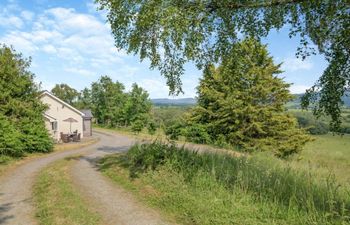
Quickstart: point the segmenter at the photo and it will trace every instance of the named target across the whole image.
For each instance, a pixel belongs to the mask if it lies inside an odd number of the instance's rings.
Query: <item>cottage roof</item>
[[[83,110],[79,110],[85,115],[82,117],[87,118],[93,118],[93,113],[92,115],[91,109],[81,109]]]
[[[46,95],[49,96],[62,104],[68,107],[69,108],[82,116],[84,116],[84,113],[80,111],[74,107],[60,99],[54,95],[50,92],[46,90],[42,92],[41,95],[42,96]]]

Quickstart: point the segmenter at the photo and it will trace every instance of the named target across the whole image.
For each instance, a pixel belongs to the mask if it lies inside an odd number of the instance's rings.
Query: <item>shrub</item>
[[[23,155],[24,153],[24,147],[22,142],[21,141],[21,134],[14,126],[11,121],[10,121],[0,113],[0,155],[6,155],[15,157],[19,157]]]
[[[201,144],[210,144],[211,142],[211,138],[209,134],[207,132],[207,128],[205,125],[199,124],[192,124],[185,127],[182,132],[186,139],[188,141]]]
[[[157,129],[156,124],[154,121],[150,121],[148,124],[147,129],[148,129],[148,133],[152,135],[154,135]]]
[[[184,124],[182,120],[176,120],[171,124],[167,126],[165,126],[165,130],[164,130],[166,135],[172,140],[178,140],[179,136],[182,134],[182,130],[184,126]]]
[[[137,133],[141,132],[144,126],[144,122],[141,120],[135,120],[131,125],[131,130],[136,133]]]
[[[35,118],[22,118],[19,122],[19,126],[21,130],[22,133],[21,140],[24,146],[25,151],[28,152],[48,152],[52,151],[53,147],[53,142],[52,138],[48,137],[48,133],[46,128],[45,127],[44,121],[41,115],[39,117]]]

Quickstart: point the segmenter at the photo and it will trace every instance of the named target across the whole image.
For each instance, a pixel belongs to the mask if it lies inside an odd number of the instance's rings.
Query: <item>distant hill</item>
[[[301,99],[304,94],[294,94],[295,98],[295,99],[287,104],[287,107],[290,108],[300,108]],[[348,93],[347,96],[343,96],[342,99],[343,103],[344,101],[344,106],[346,107],[350,107],[350,93]]]
[[[194,98],[187,98],[173,99],[163,98],[159,98],[157,99],[151,99],[151,100],[154,105],[163,106],[188,106],[195,105],[196,103],[196,99]]]
[[[197,102],[195,98],[184,98],[176,99],[162,98],[158,98],[156,99],[151,99],[152,103],[157,106],[191,106],[196,104]],[[290,108],[300,108],[301,96],[302,98],[303,94],[295,94],[295,99],[287,104],[287,107]],[[350,95],[346,96],[345,96],[341,99],[344,101],[344,105],[347,107],[350,107]]]

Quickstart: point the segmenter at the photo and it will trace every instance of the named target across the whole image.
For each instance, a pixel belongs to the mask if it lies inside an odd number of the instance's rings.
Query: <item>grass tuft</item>
[[[87,225],[91,225],[102,224],[100,216],[95,212],[89,209],[86,202],[82,198],[77,190],[72,186],[70,178],[67,172],[69,167],[69,161],[65,160],[61,160],[48,167],[41,171],[34,186],[34,198],[37,208],[36,215],[39,221],[39,224],[51,225],[62,224],[78,225],[82,224]]]

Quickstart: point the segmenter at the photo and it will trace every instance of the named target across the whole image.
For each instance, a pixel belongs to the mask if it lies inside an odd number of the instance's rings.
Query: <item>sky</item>
[[[127,91],[131,86],[134,81],[148,91],[151,98],[174,98],[168,95],[168,88],[164,79],[157,70],[150,70],[148,61],[140,62],[138,56],[128,55],[125,51],[116,49],[109,25],[106,21],[106,13],[96,10],[97,6],[90,0],[55,0],[0,0],[0,43],[12,46],[25,57],[32,57],[32,64],[30,69],[36,76],[36,82],[41,82],[43,90],[51,90],[55,84],[65,83],[78,90],[89,87],[91,83],[98,80],[101,75],[107,75],[125,85]],[[280,75],[287,82],[292,84],[290,89],[292,93],[302,93],[314,84],[328,64],[321,55],[310,56],[304,61],[296,58],[295,54],[299,43],[297,38],[290,39],[286,27],[279,31],[274,31],[267,37],[263,39],[276,63],[282,63],[282,69],[284,73]],[[196,87],[202,74],[194,65],[189,63],[182,78],[184,94],[181,94],[175,98],[196,97]]]

